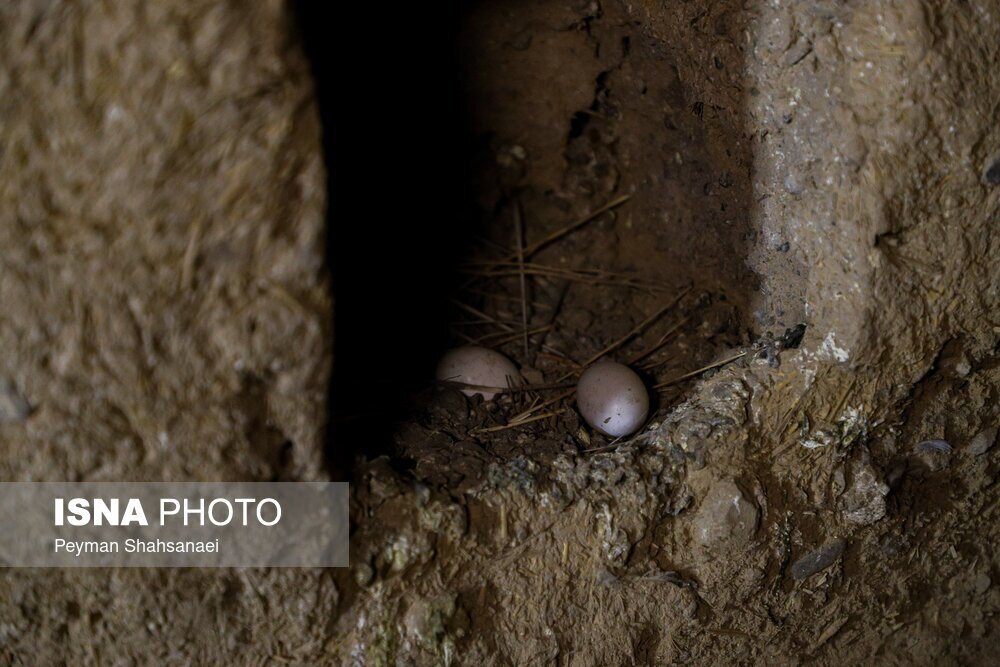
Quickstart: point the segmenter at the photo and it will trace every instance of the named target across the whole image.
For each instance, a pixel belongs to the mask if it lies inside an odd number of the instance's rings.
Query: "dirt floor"
[[[344,7],[338,25],[353,38],[333,39],[312,4],[159,3],[137,10],[56,2],[0,8],[0,304],[0,474],[10,480],[351,479],[353,564],[349,570],[5,570],[0,575],[0,662],[14,664],[353,664],[362,665],[993,664],[1000,603],[998,545],[1000,276],[992,262],[1000,203],[1000,9],[988,0],[939,5],[915,1],[509,1],[403,8],[388,27],[378,8]],[[603,357],[631,364],[653,390],[650,420],[634,438],[612,440],[587,427],[575,409],[572,386],[583,369]],[[486,402],[432,381],[434,364],[445,348],[469,343],[493,347],[514,360],[532,388]]]

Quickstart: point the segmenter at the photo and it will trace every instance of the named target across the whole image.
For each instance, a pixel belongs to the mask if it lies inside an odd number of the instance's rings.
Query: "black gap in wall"
[[[327,258],[332,278],[334,305],[334,366],[329,402],[328,462],[335,476],[345,476],[356,454],[375,455],[387,452],[408,396],[432,377],[435,362],[446,344],[450,297],[457,280],[454,270],[472,236],[464,210],[465,135],[458,81],[457,36],[459,2],[399,3],[393,8],[377,3],[332,3],[298,0],[294,6],[315,81],[324,135],[324,151],[328,175]]]

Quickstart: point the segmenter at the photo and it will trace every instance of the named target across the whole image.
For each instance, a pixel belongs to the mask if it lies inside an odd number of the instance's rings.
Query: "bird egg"
[[[506,357],[500,353],[487,348],[475,346],[465,346],[450,350],[443,356],[437,367],[436,376],[439,381],[454,382],[469,386],[462,388],[463,393],[470,397],[478,394],[488,401],[494,398],[497,392],[488,389],[503,389],[521,384],[521,376],[516,366]]]
[[[581,375],[576,388],[577,405],[581,414],[590,426],[610,437],[623,437],[631,434],[641,427],[645,421],[649,406],[649,399],[647,391],[640,377],[627,366],[613,362],[603,362],[590,367]]]

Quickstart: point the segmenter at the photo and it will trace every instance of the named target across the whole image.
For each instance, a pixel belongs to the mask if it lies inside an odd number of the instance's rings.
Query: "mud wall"
[[[419,483],[383,457],[354,470],[352,569],[343,571],[4,571],[0,577],[0,657],[11,663],[150,661],[168,664],[273,661],[309,664],[640,664],[790,661],[933,663],[942,659],[989,661],[999,563],[994,559],[997,462],[996,271],[991,265],[1000,191],[986,176],[997,153],[999,9],[985,0],[946,4],[898,0],[881,2],[673,3],[585,3],[482,14],[504,39],[471,44],[470,61],[511,85],[482,80],[479,94],[497,97],[480,122],[499,127],[500,182],[526,191],[526,216],[546,221],[602,203],[627,181],[633,199],[608,232],[610,251],[679,286],[695,280],[731,296],[753,341],[744,358],[707,377],[642,437],[619,448],[540,463],[527,455],[490,467],[482,484],[463,491]],[[323,175],[319,129],[308,73],[285,5],[156,5],[140,10],[54,3],[7,6],[2,15],[0,195],[2,278],[0,471],[5,479],[294,479],[320,477],[330,342],[330,307],[322,272]],[[802,320],[809,325],[801,349],[776,348],[773,337]],[[594,156],[607,153],[622,171],[594,173]],[[554,90],[551,99],[525,96],[540,85]],[[478,193],[486,208],[499,197],[487,188]],[[518,79],[525,62],[540,69]]]
[[[325,390],[329,303],[323,280],[323,168],[317,148],[319,130],[305,62],[289,43],[290,18],[278,3],[240,17],[214,6],[84,7],[42,3],[7,7],[3,23],[3,160],[0,164],[4,266],[1,288],[4,320],[1,377],[32,406],[32,419],[4,431],[6,454],[0,464],[5,479],[219,479],[317,474]]]
[[[933,662],[942,659],[988,660],[995,572],[990,524],[997,504],[992,488],[997,386],[992,357],[995,271],[989,266],[991,227],[997,215],[998,190],[984,177],[995,154],[997,12],[985,2],[939,7],[917,2],[775,3],[743,9],[685,3],[668,16],[643,3],[624,8],[640,32],[673,60],[687,87],[709,101],[744,100],[744,135],[754,158],[748,174],[753,200],[747,256],[764,283],[753,313],[758,332],[803,320],[809,324],[802,349],[781,351],[776,369],[760,343],[740,362],[707,379],[646,438],[614,453],[557,461],[549,468],[517,464],[496,469],[484,487],[457,499],[418,489],[411,508],[405,484],[385,482],[386,469],[374,466],[358,498],[369,517],[385,516],[387,530],[371,519],[358,534],[359,612],[341,619],[355,649],[379,660],[402,654],[418,659],[503,660],[596,664],[794,660]],[[710,57],[729,48],[743,59],[743,75],[728,80]],[[690,60],[676,59],[680,34],[695,47]],[[406,529],[388,518],[404,512]]]
[[[287,6],[279,1],[240,6],[207,2],[105,3],[29,2],[0,7],[0,406],[0,478],[7,480],[260,480],[316,478],[321,472],[330,340],[330,303],[324,272],[325,185],[317,113],[308,71]],[[261,642],[251,637],[251,597],[289,619],[281,594],[268,594],[255,573],[186,570],[40,571],[4,569],[0,574],[0,661],[4,664],[229,664],[285,654],[276,633]],[[301,618],[291,636],[317,627]],[[288,582],[297,575],[273,573]]]

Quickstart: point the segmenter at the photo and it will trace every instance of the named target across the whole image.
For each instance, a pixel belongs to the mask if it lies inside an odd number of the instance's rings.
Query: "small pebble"
[[[804,191],[805,187],[802,181],[798,175],[793,173],[786,174],[784,181],[784,186],[787,192],[794,195],[800,194]]]
[[[974,585],[976,594],[981,595],[988,591],[992,583],[990,577],[985,573],[981,572],[975,577]]]
[[[885,517],[887,510],[886,497],[891,489],[884,480],[881,472],[875,469],[868,460],[864,460],[850,466],[849,486],[840,499],[840,505],[844,518],[849,522],[862,525],[870,525]]]
[[[27,400],[19,394],[13,385],[7,379],[0,379],[0,424],[10,424],[21,423],[27,420],[31,412],[31,407]]]
[[[724,546],[731,547],[743,546],[751,540],[758,526],[759,513],[754,503],[746,497],[737,485],[729,480],[718,480],[712,486],[706,496],[701,502],[695,521],[695,537],[700,544],[715,548]]]
[[[942,359],[938,364],[939,371],[946,377],[959,379],[967,377],[972,371],[971,363],[968,358],[964,353],[959,352]]]
[[[951,445],[947,442],[943,440],[926,440],[917,444],[916,449],[923,452],[929,452],[950,453],[952,449]]]
[[[842,539],[838,539],[813,551],[798,559],[791,567],[791,574],[794,579],[801,580],[813,575],[829,567],[838,561],[843,553],[847,543]]]
[[[991,449],[995,442],[999,430],[995,427],[984,429],[974,436],[969,445],[968,452],[974,456],[981,456]]]
[[[909,547],[905,537],[900,534],[894,533],[888,533],[880,540],[880,550],[882,555],[888,559],[893,559],[898,557],[907,551]]]
[[[599,565],[595,572],[595,581],[600,585],[608,587],[612,586],[618,583],[618,577],[606,568]]]
[[[1000,185],[1000,159],[995,159],[984,169],[983,178],[984,182],[989,185]]]
[[[697,620],[698,612],[698,596],[692,591],[687,592],[687,604],[682,603],[681,612],[684,618],[690,621],[694,621]]]
[[[927,440],[921,442],[916,445],[916,449],[918,456],[929,471],[938,472],[944,470],[949,465],[953,449],[949,443],[943,440]]]
[[[373,580],[375,576],[375,570],[366,562],[360,562],[354,569],[354,577],[357,584],[363,588],[368,586]]]

